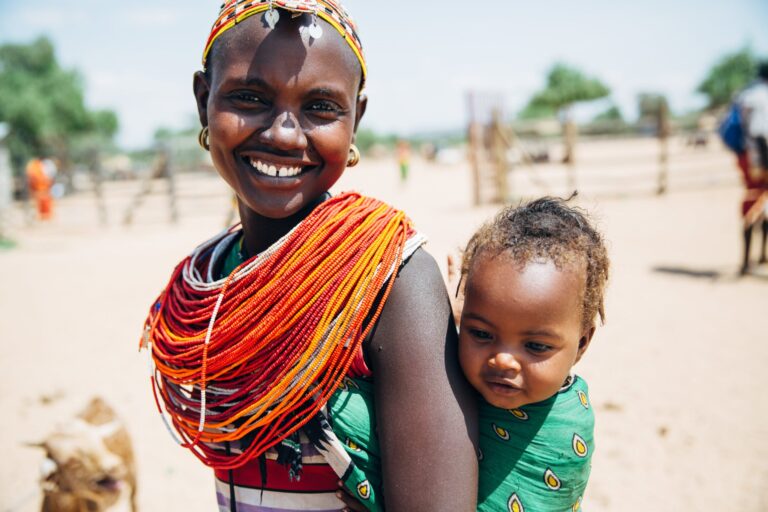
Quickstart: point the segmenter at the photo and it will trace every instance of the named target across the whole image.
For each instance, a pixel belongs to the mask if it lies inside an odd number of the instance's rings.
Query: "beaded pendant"
[[[294,16],[306,13],[313,14],[312,24],[307,29],[311,38],[318,39],[322,37],[323,33],[322,27],[318,24],[317,13],[319,6],[316,0],[270,0],[269,5],[269,10],[265,12],[264,19],[267,25],[273,30],[280,18],[279,10],[274,7],[281,8],[292,12]]]

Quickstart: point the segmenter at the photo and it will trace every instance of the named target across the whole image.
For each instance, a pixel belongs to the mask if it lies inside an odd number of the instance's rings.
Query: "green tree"
[[[557,114],[557,109],[547,104],[543,104],[538,102],[530,101],[523,110],[518,113],[518,119],[523,120],[532,120],[555,117]]]
[[[604,111],[596,115],[592,120],[596,122],[607,121],[613,121],[622,123],[624,120],[621,111],[616,105],[612,105]]]
[[[715,109],[728,104],[733,98],[735,94],[755,78],[758,63],[757,59],[749,47],[745,47],[739,51],[722,56],[709,71],[706,77],[699,85],[696,90],[708,97],[708,109]]]
[[[594,100],[608,96],[610,92],[609,88],[596,78],[587,76],[579,70],[566,64],[558,63],[552,67],[547,76],[547,86],[533,96],[523,111],[526,116],[536,113],[558,113],[563,123],[563,130],[565,141],[565,153],[564,162],[573,163],[576,132],[575,126],[571,119],[570,110],[575,103]]]
[[[56,60],[53,44],[44,36],[28,44],[8,44],[0,46],[0,122],[6,122],[10,128],[7,141],[14,170],[19,174],[30,157],[45,155],[57,156],[61,161],[65,173],[70,165],[75,146],[84,139],[90,140],[111,141],[118,128],[117,116],[112,111],[91,111],[85,106],[82,79],[76,71],[62,69]]]
[[[368,154],[369,152],[374,146],[381,145],[391,149],[397,144],[398,136],[394,134],[386,134],[378,133],[368,128],[363,127],[358,130],[355,136],[355,143],[363,155]]]
[[[559,63],[554,65],[547,75],[547,84],[545,88],[535,94],[527,106],[534,108],[549,108],[555,111],[559,111],[570,108],[575,103],[594,100],[608,96],[610,92],[609,88],[597,79],[584,75],[581,71],[563,63]]]

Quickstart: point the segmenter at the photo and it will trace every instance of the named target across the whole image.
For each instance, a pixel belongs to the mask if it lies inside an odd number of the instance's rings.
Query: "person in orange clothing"
[[[52,217],[53,209],[53,200],[51,194],[51,188],[53,184],[52,176],[49,176],[45,169],[45,165],[42,159],[38,158],[34,158],[27,163],[26,174],[29,190],[36,203],[39,218],[42,220],[48,220]]]

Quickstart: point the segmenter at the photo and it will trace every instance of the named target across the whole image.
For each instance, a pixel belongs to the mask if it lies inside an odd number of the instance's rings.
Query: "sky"
[[[405,134],[462,129],[467,119],[466,96],[469,90],[502,98],[505,112],[510,116],[520,110],[535,91],[543,87],[548,69],[556,62],[568,63],[605,82],[612,90],[612,98],[629,120],[636,116],[637,94],[644,92],[664,93],[678,113],[703,106],[705,99],[694,91],[712,65],[723,55],[749,45],[755,53],[768,58],[768,0],[535,0],[503,0],[493,3],[440,0],[416,2],[403,1],[345,0],[345,4],[358,23],[369,66],[368,109],[362,126],[379,131]],[[200,1],[181,0],[113,2],[82,0],[67,2],[48,0],[0,0],[0,43],[26,43],[43,34],[53,40],[61,65],[79,70],[84,78],[88,106],[116,110],[120,121],[119,143],[129,149],[149,144],[157,127],[186,128],[197,123],[192,88],[192,73],[200,68],[201,51],[222,0]]]

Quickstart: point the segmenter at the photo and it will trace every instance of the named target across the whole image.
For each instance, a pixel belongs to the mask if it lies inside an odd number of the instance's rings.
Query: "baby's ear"
[[[575,362],[578,362],[586,351],[590,344],[596,330],[596,326],[592,325],[582,333],[582,336],[579,341],[579,345],[577,355]]]

